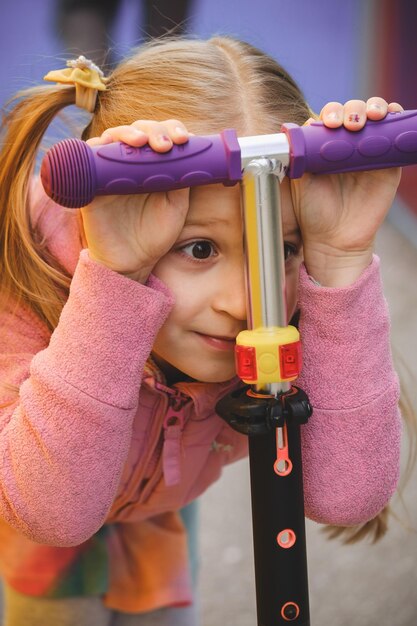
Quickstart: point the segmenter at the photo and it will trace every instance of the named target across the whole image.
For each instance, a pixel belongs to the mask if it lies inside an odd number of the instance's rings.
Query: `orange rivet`
[[[281,614],[284,620],[288,621],[292,621],[298,618],[300,613],[300,611],[299,607],[296,603],[292,602],[288,602],[282,607],[281,612]]]
[[[286,529],[277,534],[277,542],[279,546],[285,549],[291,548],[295,543],[296,541],[296,535],[294,531],[290,529]]]

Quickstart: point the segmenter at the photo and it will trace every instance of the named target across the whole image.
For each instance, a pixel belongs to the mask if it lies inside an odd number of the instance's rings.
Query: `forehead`
[[[220,184],[210,185],[192,188],[190,192],[190,206],[186,221],[185,226],[214,226],[218,225],[219,228],[228,224],[236,227],[240,226],[242,222],[241,205],[241,192],[239,184],[231,187],[227,187]],[[297,230],[298,226],[294,212],[291,197],[289,181],[286,179],[280,184],[281,198],[281,207],[284,233],[293,232]]]
[[[240,189],[238,184],[232,187],[226,187],[221,184],[216,184],[191,188],[190,195],[190,206],[186,221],[186,225],[207,225],[224,224],[239,224],[241,221],[241,210]]]

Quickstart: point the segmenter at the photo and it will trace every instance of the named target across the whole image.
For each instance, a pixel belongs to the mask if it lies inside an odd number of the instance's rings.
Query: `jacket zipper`
[[[171,389],[157,382],[155,382],[155,388],[163,392],[168,398],[168,402],[165,408],[165,416],[162,425],[162,430],[149,461],[147,465],[147,473],[149,479],[141,495],[141,500],[147,498],[154,487],[163,475],[166,486],[173,486],[179,483],[181,478],[181,447],[182,433],[185,425],[184,406],[192,400],[176,389]]]
[[[130,488],[113,503],[111,517],[115,517],[125,509],[135,503],[139,505],[147,500],[163,475],[167,486],[177,485],[180,481],[181,445],[182,434],[185,423],[184,410],[185,405],[193,400],[177,389],[171,389],[157,382],[154,387],[163,393],[160,397],[160,402],[155,415],[164,415],[163,421],[156,419],[149,430],[148,438],[153,444],[153,449],[147,457],[137,463],[137,467],[130,479]],[[144,483],[137,498],[135,494],[139,487],[138,483],[142,474]]]
[[[168,410],[164,419],[163,426],[162,464],[164,478],[166,486],[172,486],[178,484],[181,478],[181,452],[182,434],[184,427],[185,419],[184,414],[183,405],[174,404],[170,402],[168,406]]]

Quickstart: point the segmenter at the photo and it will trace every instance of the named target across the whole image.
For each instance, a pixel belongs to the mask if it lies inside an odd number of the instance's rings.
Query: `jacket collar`
[[[172,386],[168,386],[165,376],[150,355],[145,365],[144,372],[144,382],[156,390],[169,396],[179,394],[193,401],[198,419],[204,419],[214,412],[217,401],[231,390],[236,388],[242,384],[239,378],[235,377],[228,381],[220,383],[209,383],[189,381],[176,383]]]

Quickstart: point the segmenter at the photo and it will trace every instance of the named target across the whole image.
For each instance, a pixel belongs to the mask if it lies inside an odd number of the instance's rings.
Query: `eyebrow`
[[[184,227],[189,226],[208,226],[218,224],[227,224],[231,223],[227,219],[223,218],[214,218],[206,217],[208,218],[186,220]]]
[[[231,222],[224,218],[212,218],[208,217],[203,219],[195,219],[187,220],[184,225],[184,228],[188,226],[195,227],[195,226],[200,227],[209,226],[219,224],[228,224]],[[301,235],[300,228],[296,226],[287,232],[283,232],[283,237],[292,237],[294,236],[301,239]]]
[[[301,232],[299,227],[297,226],[291,230],[283,233],[284,237],[290,237],[294,236],[301,237]]]

